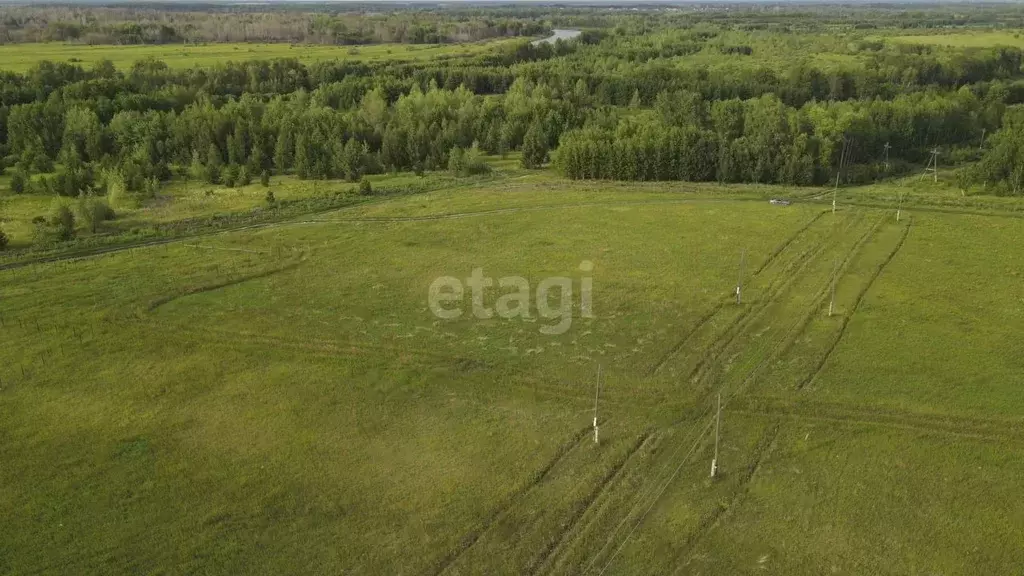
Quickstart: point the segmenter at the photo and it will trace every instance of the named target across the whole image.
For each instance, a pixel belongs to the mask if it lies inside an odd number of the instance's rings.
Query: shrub
[[[463,156],[463,175],[468,175],[485,174],[491,172],[491,167],[484,160],[478,147],[475,142],[471,149],[466,150]]]
[[[71,210],[64,204],[59,202],[54,204],[47,221],[51,229],[52,234],[55,239],[61,241],[69,240],[74,237],[75,227],[75,217]]]
[[[16,169],[13,173],[10,182],[10,189],[15,194],[21,194],[25,192],[27,179],[25,173],[20,169]]]
[[[260,181],[262,186],[266,187],[270,187],[270,174],[268,170],[263,170],[260,177]]]
[[[471,148],[464,150],[458,146],[453,147],[449,155],[448,170],[456,176],[468,176],[478,174],[482,174],[490,172],[490,166],[484,161],[477,145],[475,143]]]
[[[359,194],[364,196],[371,195],[373,191],[372,186],[370,182],[367,178],[363,177],[359,185]]]
[[[236,182],[237,186],[247,186],[251,183],[252,179],[248,169],[245,165],[242,165],[239,170]]]
[[[268,189],[265,198],[265,203],[271,206],[275,205],[276,201],[275,195],[272,190]]]
[[[227,187],[234,187],[238,179],[239,173],[237,165],[230,165],[223,169],[221,176],[222,184]]]
[[[115,215],[114,211],[105,200],[82,194],[79,198],[77,207],[78,217],[91,232],[95,233],[102,222],[108,220],[113,219]]]
[[[9,240],[5,233],[1,229],[0,232],[0,251],[4,250],[8,244]]]

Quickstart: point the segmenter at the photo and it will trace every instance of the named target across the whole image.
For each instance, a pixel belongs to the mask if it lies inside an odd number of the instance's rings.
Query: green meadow
[[[127,242],[101,255],[76,254],[0,270],[0,461],[0,502],[0,573],[46,573],[731,574],[998,573],[1024,562],[1024,505],[1016,496],[1024,465],[1014,456],[1024,439],[1018,369],[1024,318],[1016,244],[1024,232],[1017,205],[906,181],[843,189],[836,213],[821,191],[767,186],[569,182],[542,172],[503,169],[488,178],[377,176],[377,188],[427,180],[421,192],[356,198],[350,205],[152,245]],[[458,318],[441,320],[430,311],[427,287],[439,276],[469,277],[475,267],[489,277],[522,276],[534,290],[545,277],[562,276],[572,280],[571,326],[563,334],[547,335],[540,328],[558,323],[530,299],[527,318],[475,318],[467,291]],[[176,183],[156,199],[125,208],[106,233],[216,213],[250,212],[263,205],[263,187],[227,188]],[[32,216],[49,208],[48,197],[7,197],[5,230],[24,245]],[[280,199],[299,200],[352,187],[340,182],[311,183],[276,177],[270,186]],[[718,477],[708,478],[714,447],[714,405],[722,403]],[[599,403],[600,443],[591,430],[598,365],[604,377]],[[585,278],[593,282],[593,318],[584,315],[579,292]],[[903,187],[912,191],[897,222],[894,198]],[[482,302],[492,307],[503,290],[485,289]],[[795,199],[789,207],[768,204],[776,195]],[[742,276],[742,302],[733,292]]]
[[[0,45],[0,70],[24,73],[42,60],[73,63],[87,67],[104,60],[110,60],[118,69],[125,70],[137,61],[151,59],[163,61],[172,69],[184,69],[209,66],[228,61],[238,62],[284,58],[293,58],[307,64],[323,61],[347,60],[372,62],[395,60],[409,61],[473,55],[490,50],[496,46],[516,40],[496,40],[484,42],[426,45],[396,44],[381,44],[350,46],[272,43],[220,43],[193,45],[174,44],[125,46],[72,44],[66,43],[16,44]]]

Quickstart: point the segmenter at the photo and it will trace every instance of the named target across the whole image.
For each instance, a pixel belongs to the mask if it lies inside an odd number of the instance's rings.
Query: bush
[[[450,150],[447,169],[455,175],[461,175],[464,170],[464,150],[459,146],[455,146]]]
[[[364,196],[371,195],[373,191],[372,186],[370,182],[367,178],[363,177],[359,185],[359,194]]]
[[[238,167],[235,165],[230,165],[223,169],[221,176],[222,184],[225,186],[230,188],[235,186],[238,179],[239,173]]]
[[[265,202],[270,206],[274,206],[276,203],[276,199],[274,194],[272,190],[268,189],[265,198]],[[266,172],[263,173],[266,174]]]
[[[1,229],[0,232],[0,251],[4,250],[8,244],[9,240],[5,233]]]
[[[75,217],[71,210],[65,204],[57,202],[52,208],[47,222],[55,239],[59,241],[64,241],[69,240],[74,237],[75,229]]]
[[[10,190],[15,194],[20,194],[25,193],[27,180],[25,173],[20,169],[15,169],[10,180]]]
[[[491,167],[484,160],[477,145],[475,143],[470,149],[466,150],[463,159],[463,175],[470,175],[485,174],[491,172]]]
[[[478,174],[482,174],[490,172],[490,166],[484,161],[477,145],[475,143],[471,148],[464,150],[458,146],[453,147],[450,152],[449,157],[448,168],[450,172],[457,176],[468,176]]]
[[[252,183],[252,179],[248,169],[245,165],[242,165],[239,170],[236,182],[236,185],[241,186],[247,186]]]
[[[91,232],[95,233],[102,222],[113,219],[115,215],[114,211],[105,200],[82,194],[79,198],[77,207],[78,217]]]
[[[268,170],[263,170],[260,177],[260,181],[262,186],[266,187],[270,187],[270,174]]]

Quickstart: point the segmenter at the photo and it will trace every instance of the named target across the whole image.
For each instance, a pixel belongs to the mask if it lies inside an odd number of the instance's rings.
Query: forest
[[[511,35],[542,36],[555,25],[577,25],[584,32],[571,42],[505,44],[479,54],[426,60],[237,60],[174,71],[158,59],[142,60],[123,70],[104,60],[92,64],[41,61],[25,73],[0,73],[0,166],[11,176],[10,191],[101,199],[124,195],[155,196],[169,181],[185,179],[232,186],[287,173],[301,179],[360,179],[364,174],[449,170],[457,173],[486,171],[482,157],[518,153],[524,168],[550,166],[569,179],[671,180],[785,184],[803,186],[868,182],[922,168],[936,149],[943,164],[957,166],[956,179],[964,193],[1019,194],[1024,180],[1024,77],[1019,33],[985,47],[906,41],[899,36],[913,21],[920,29],[948,25],[948,12],[938,7],[916,10],[862,9],[856,25],[835,23],[835,13],[796,8],[769,12],[753,7],[732,13],[649,10],[627,15],[583,10],[552,13],[530,8],[395,11],[387,13],[226,10],[210,14],[171,9],[73,8],[0,8],[8,41],[60,40],[75,43],[101,33],[103,42],[171,42],[196,33],[204,42],[235,39],[234,33],[203,36],[200,16],[232,23],[249,40],[254,19],[279,26],[263,40],[306,42],[446,42]],[[959,25],[991,33],[1023,17],[1018,6],[980,9]],[[878,28],[886,21],[895,22],[899,30]],[[128,40],[116,36],[133,26]]]

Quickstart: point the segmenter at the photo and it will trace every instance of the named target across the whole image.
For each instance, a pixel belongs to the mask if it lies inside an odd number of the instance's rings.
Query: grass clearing
[[[222,43],[198,45],[141,45],[137,46],[87,45],[57,43],[0,45],[0,70],[25,73],[40,61],[67,62],[89,67],[102,60],[110,60],[119,70],[127,70],[137,61],[153,58],[163,61],[172,69],[183,69],[212,66],[220,63],[283,58],[294,58],[306,64],[322,61],[346,60],[375,62],[395,60],[408,61],[467,56],[491,50],[497,46],[517,41],[514,39],[503,39],[492,41],[429,45],[381,44],[355,46],[340,46],[305,44]]]
[[[1023,224],[1016,218],[918,211],[912,204],[899,224],[889,209],[797,201],[787,208],[767,204],[780,188],[558,181],[542,173],[512,173],[376,202],[239,231],[0,271],[0,459],[20,464],[0,471],[0,572],[363,572],[443,574],[579,574],[590,568],[617,573],[877,573],[1002,571],[1021,562],[1016,546],[1024,511],[1013,498],[1018,472],[1010,456],[1024,437],[1014,393],[1022,316],[1012,248]],[[546,336],[535,300],[528,319],[475,319],[466,300],[460,319],[438,320],[427,307],[427,286],[440,275],[523,276],[533,288],[546,276],[567,276],[579,290],[582,261],[593,261],[595,319],[583,318],[577,304],[568,332]],[[124,215],[140,222],[251,208],[263,190],[222,191],[208,199],[200,188],[171,186],[168,203]],[[713,445],[710,409],[719,390],[725,402],[720,479],[707,479]],[[594,446],[589,429],[597,363],[608,377],[601,401],[601,444]],[[309,195],[311,183],[274,179],[275,195]],[[742,248],[748,253],[742,306],[732,296]],[[832,272],[837,263],[836,315],[827,317]],[[499,292],[490,288],[483,301],[492,306]],[[880,185],[864,194],[890,194]]]

